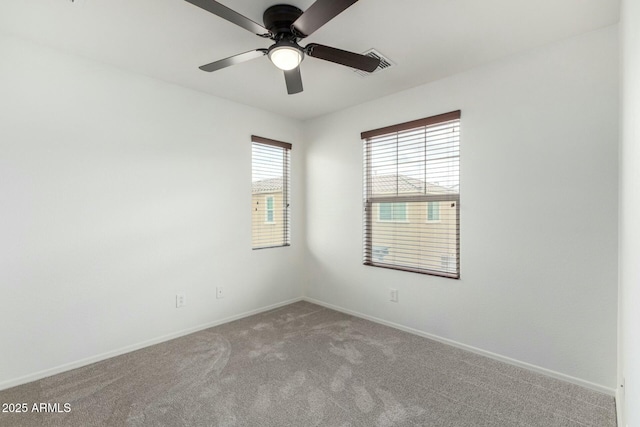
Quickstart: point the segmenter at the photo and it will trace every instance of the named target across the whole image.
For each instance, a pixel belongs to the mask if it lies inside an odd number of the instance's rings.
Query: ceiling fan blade
[[[361,70],[369,72],[373,72],[380,64],[380,59],[358,54],[327,46],[316,44],[310,44],[306,46],[305,51],[309,56],[329,61]]]
[[[299,66],[291,70],[285,71],[284,72],[287,89],[288,94],[290,95],[302,92],[303,88],[300,70]]]
[[[253,33],[261,36],[266,35],[271,35],[270,31],[265,28],[261,25],[225,6],[213,0],[184,0],[190,3],[216,15]]]
[[[309,36],[318,29],[342,12],[353,4],[359,0],[316,0],[292,25],[298,33],[300,33],[304,36]]]
[[[204,71],[211,72],[227,67],[258,58],[263,56],[267,53],[267,49],[259,49],[250,51],[236,55],[201,66],[199,68]]]

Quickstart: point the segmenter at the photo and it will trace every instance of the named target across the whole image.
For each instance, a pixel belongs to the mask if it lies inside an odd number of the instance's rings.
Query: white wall
[[[304,130],[298,122],[0,35],[0,284],[3,297],[0,308],[0,389],[70,366],[306,294],[319,301],[406,326],[613,390],[616,364],[617,165],[618,75],[617,28],[611,27],[305,123]],[[459,281],[361,266],[361,131],[453,110],[462,109],[462,277]],[[265,251],[250,251],[250,134],[293,141],[293,247]],[[638,227],[632,223],[640,204],[630,188],[639,181],[628,166],[622,178],[622,232],[631,236],[621,243],[623,259],[638,258]],[[638,325],[637,313],[626,310],[625,360],[638,360],[638,336],[631,337],[631,324]],[[636,278],[622,281],[623,292],[637,292],[637,265],[623,262],[623,272]],[[639,379],[628,362],[626,369],[628,396]],[[636,154],[622,157],[630,165],[639,159],[629,136],[622,149]],[[175,292],[187,292],[188,306],[175,309]],[[400,289],[400,303],[388,303],[387,290],[391,286]],[[638,57],[625,68],[627,77],[637,75]],[[226,285],[226,298],[215,300],[215,285]],[[629,96],[625,105],[627,118],[639,102]],[[629,405],[629,419],[638,420],[638,407]],[[637,143],[637,124],[627,120],[626,135],[633,129]]]
[[[620,385],[625,379],[625,387],[620,389],[618,407],[626,419],[618,425],[631,427],[640,426],[640,311],[637,306],[640,301],[640,116],[640,3],[635,0],[623,0],[621,16],[622,86],[622,131],[620,159],[621,166],[620,177],[620,306],[619,324],[621,335],[619,374]]]
[[[307,169],[308,295],[318,301],[391,322],[539,367],[614,392],[616,377],[617,258],[618,76],[617,27],[610,27],[455,76],[308,122]],[[462,110],[461,147],[461,281],[361,266],[362,147],[360,132],[458,109]],[[399,288],[400,303],[388,302],[388,287]]]
[[[143,342],[300,297],[304,247],[303,184],[301,129],[299,122],[71,56],[5,36],[0,37],[0,271],[0,389],[81,361],[91,360]],[[252,252],[250,236],[251,198],[251,134],[293,142],[293,247]],[[187,307],[175,309],[175,293],[187,293]],[[215,285],[226,286],[226,298],[215,300]]]

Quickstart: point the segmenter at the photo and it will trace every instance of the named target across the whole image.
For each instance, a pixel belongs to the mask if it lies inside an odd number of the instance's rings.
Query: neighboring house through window
[[[259,249],[286,246],[290,246],[290,156],[291,144],[252,135],[252,249]]]
[[[362,133],[364,148],[364,190],[363,211],[364,221],[363,264],[368,265],[456,278],[460,275],[459,225],[460,221],[459,144],[460,110],[440,115]]]

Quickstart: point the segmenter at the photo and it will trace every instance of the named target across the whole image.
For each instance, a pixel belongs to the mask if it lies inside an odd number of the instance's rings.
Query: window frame
[[[276,203],[276,197],[272,194],[267,194],[258,200],[264,200],[265,204],[263,222],[258,217],[258,221],[265,226],[274,227],[282,227],[282,236],[275,238],[278,244],[272,244],[256,245],[256,240],[261,237],[260,233],[256,234],[256,221],[252,215],[251,244],[252,250],[257,250],[291,246],[291,215],[290,211],[291,207],[290,201],[291,189],[291,184],[290,180],[291,174],[291,154],[292,144],[259,136],[251,135],[252,149],[257,145],[262,145],[282,149],[282,203]],[[267,209],[269,197],[273,200],[273,207],[271,210],[273,217],[273,221],[268,221],[269,210]],[[256,159],[252,153],[252,183],[256,172]],[[252,200],[257,193],[254,193],[252,188]],[[277,225],[281,218],[283,224]],[[252,209],[255,208],[252,201]],[[279,204],[283,205],[278,208]]]
[[[372,195],[372,179],[371,166],[368,162],[368,145],[370,139],[387,135],[421,128],[457,120],[460,128],[461,110],[451,112],[373,130],[360,133],[364,146],[364,160],[363,164],[364,180],[363,185],[364,189],[363,212],[363,265],[371,266],[456,279],[460,279],[460,190],[454,193],[432,194],[427,193],[416,195]],[[406,213],[410,208],[411,204],[415,202],[425,202],[427,210],[430,202],[447,202],[452,203],[451,208],[455,207],[455,273],[444,271],[412,267],[396,264],[380,262],[376,261],[376,254],[373,242],[374,204],[387,203],[402,203],[406,203]],[[439,207],[438,220],[428,220],[428,210],[425,214],[426,223],[437,223],[442,221],[441,212]],[[434,252],[434,256],[451,256],[451,254]],[[459,184],[460,171],[458,167],[458,182]],[[460,156],[458,150],[458,166]],[[457,142],[459,149],[459,138]]]

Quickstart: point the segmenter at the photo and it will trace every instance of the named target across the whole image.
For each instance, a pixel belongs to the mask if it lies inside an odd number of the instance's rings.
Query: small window
[[[428,202],[427,205],[427,221],[430,222],[435,222],[440,221],[440,202]]]
[[[267,196],[265,200],[266,205],[265,210],[266,208],[265,222],[269,224],[275,223],[274,222],[274,196]]]
[[[286,143],[256,136],[252,136],[252,249],[258,249],[285,246],[290,246],[290,156],[291,144]]]
[[[459,150],[460,110],[440,115],[362,133],[364,168],[363,215],[364,219],[363,248],[363,263],[367,265],[455,278],[460,278],[459,234],[460,214]]]

